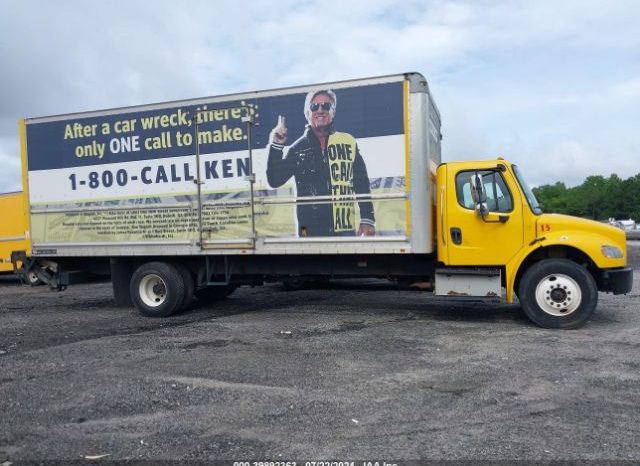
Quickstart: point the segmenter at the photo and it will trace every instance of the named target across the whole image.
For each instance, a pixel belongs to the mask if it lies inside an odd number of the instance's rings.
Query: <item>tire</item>
[[[597,305],[598,295],[597,286],[593,277],[585,268],[567,259],[546,259],[535,264],[526,271],[520,282],[518,296],[525,313],[531,321],[544,328],[565,329],[575,329],[586,323],[593,313]]]
[[[195,295],[199,300],[207,302],[220,300],[225,298],[233,293],[237,289],[237,285],[228,285],[224,286],[211,286],[197,290],[196,289]]]
[[[37,275],[33,270],[30,270],[26,275],[27,281],[30,286],[39,286],[44,284],[44,283]]]
[[[151,317],[165,317],[177,312],[184,301],[185,291],[185,286],[182,276],[174,265],[163,262],[150,262],[142,265],[133,273],[130,285],[131,298],[135,306],[143,315]]]
[[[193,300],[195,287],[194,279],[191,273],[188,268],[184,265],[180,263],[174,263],[175,266],[178,272],[181,276],[184,284],[185,291],[183,300],[178,309],[180,311],[187,309],[191,304]]]

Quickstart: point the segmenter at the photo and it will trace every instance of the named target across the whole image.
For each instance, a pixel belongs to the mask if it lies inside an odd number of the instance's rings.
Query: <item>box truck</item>
[[[592,221],[542,212],[520,169],[502,158],[441,163],[441,117],[424,77],[416,72],[403,74],[22,120],[20,124],[24,179],[33,251],[26,268],[59,290],[79,279],[82,271],[110,271],[117,304],[134,305],[147,316],[168,316],[190,305],[194,295],[221,298],[240,286],[283,280],[353,277],[383,277],[400,281],[429,280],[438,296],[514,301],[516,295],[530,320],[546,328],[575,328],[586,322],[596,307],[598,292],[627,293],[631,290],[632,272],[627,266],[626,240],[621,230]]]

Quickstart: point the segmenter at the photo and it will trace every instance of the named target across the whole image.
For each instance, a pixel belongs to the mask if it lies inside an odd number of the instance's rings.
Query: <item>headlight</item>
[[[621,250],[617,247],[613,246],[605,245],[601,247],[601,250],[604,256],[608,258],[612,258],[617,259],[623,258],[623,254]]]

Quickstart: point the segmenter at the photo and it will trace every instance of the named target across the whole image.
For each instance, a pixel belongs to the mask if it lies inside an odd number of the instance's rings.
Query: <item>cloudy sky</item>
[[[640,172],[640,1],[636,0],[450,0],[333,0],[227,1],[105,0],[98,2],[83,0],[0,0],[0,192],[20,189],[20,159],[17,121],[21,118],[74,112],[412,71],[424,73],[442,115],[443,160],[504,157],[519,164],[533,186],[562,181],[569,186],[580,184],[587,175],[616,173],[624,179]]]

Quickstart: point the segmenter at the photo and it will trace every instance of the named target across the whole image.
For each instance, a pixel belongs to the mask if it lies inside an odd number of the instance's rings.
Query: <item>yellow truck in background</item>
[[[631,291],[633,272],[628,266],[624,232],[614,227],[573,217],[543,213],[518,167],[503,159],[441,162],[441,117],[424,77],[416,72],[393,75],[64,115],[25,119],[20,122],[24,190],[28,192],[28,216],[33,246],[31,257],[24,256],[25,269],[60,291],[87,272],[110,272],[117,305],[135,305],[144,316],[165,317],[189,306],[194,296],[223,297],[239,286],[294,279],[323,280],[331,278],[370,277],[433,282],[436,295],[456,299],[519,300],[529,319],[546,328],[575,328],[585,324],[597,306],[598,292],[621,294]]]
[[[33,270],[26,272],[23,268],[24,262],[22,258],[31,256],[31,244],[29,231],[28,212],[26,201],[26,194],[21,191],[16,192],[0,193],[0,274],[18,273],[28,283],[33,286],[44,284]]]
[[[19,190],[19,192],[0,193],[0,273],[5,273],[14,272],[14,266],[11,259],[12,253],[16,251],[25,251],[27,254],[30,246],[28,227],[28,223],[25,194]]]

